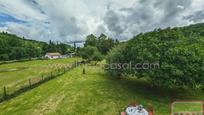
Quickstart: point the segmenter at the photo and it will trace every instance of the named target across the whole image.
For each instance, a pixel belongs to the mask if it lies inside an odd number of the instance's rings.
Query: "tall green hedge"
[[[140,34],[136,36],[132,39],[126,43],[116,47],[108,54],[107,60],[108,64],[117,63],[132,63],[132,65],[140,63],[144,63],[153,64],[157,63],[159,66],[159,68],[137,69],[126,69],[122,68],[112,69],[106,69],[108,73],[109,73],[113,76],[120,76],[123,74],[132,74],[139,78],[142,77],[147,77],[153,85],[167,87],[171,88],[174,87],[203,88],[204,84],[204,34],[202,34],[204,29],[204,24],[200,24],[196,26],[197,31],[192,31],[195,29],[195,25],[187,27],[169,29],[171,28],[163,29],[157,29],[153,31],[144,34]]]

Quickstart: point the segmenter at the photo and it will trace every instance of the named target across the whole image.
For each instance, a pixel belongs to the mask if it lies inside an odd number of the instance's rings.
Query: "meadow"
[[[39,77],[43,74],[49,73],[50,72],[57,68],[57,64],[68,64],[75,61],[77,61],[81,58],[69,58],[67,59],[48,60],[37,60],[33,61],[19,62],[15,63],[5,64],[0,65],[0,87],[7,85],[15,84],[17,82],[30,78]],[[51,65],[54,64],[56,65]]]
[[[149,104],[153,105],[155,115],[169,115],[171,102],[175,100],[202,100],[204,97],[204,92],[200,91],[179,89],[164,89],[157,87],[151,87],[151,84],[142,80],[135,79],[134,77],[128,77],[117,80],[107,75],[101,67],[95,66],[86,65],[78,67],[55,79],[49,81],[37,87],[14,98],[8,101],[6,101],[0,104],[0,114],[3,115],[68,115],[118,115],[130,103],[134,101],[141,104],[145,107]],[[83,68],[86,68],[86,74],[83,74]],[[33,62],[23,62],[26,63],[31,63],[36,64]]]
[[[5,64],[1,64],[0,67],[0,99],[5,98],[5,91],[3,90],[6,90],[6,94],[8,94],[10,95],[30,85],[30,84],[34,84],[40,82],[51,74],[57,74],[61,72],[59,70],[63,71],[65,67],[71,66],[71,64],[82,59],[78,58],[69,58],[67,59],[48,60],[38,60],[30,61],[20,62]]]

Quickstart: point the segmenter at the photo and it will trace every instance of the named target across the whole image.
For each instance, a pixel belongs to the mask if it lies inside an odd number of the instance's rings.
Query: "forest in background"
[[[31,40],[19,37],[13,34],[10,34],[6,32],[1,32],[0,35],[0,60],[6,61],[9,60],[16,60],[34,58],[38,58],[43,56],[48,52],[59,52],[62,54],[66,54],[72,52],[74,52],[75,48],[71,46],[63,43],[56,43],[50,40],[49,43],[43,42],[41,41]]]

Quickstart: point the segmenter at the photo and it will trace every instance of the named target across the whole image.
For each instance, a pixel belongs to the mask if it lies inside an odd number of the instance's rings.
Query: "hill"
[[[35,58],[43,56],[46,52],[59,52],[63,54],[64,54],[74,49],[70,46],[65,44],[59,43],[61,44],[56,44],[51,41],[49,43],[38,41],[25,39],[24,37],[22,38],[15,35],[3,32],[1,33],[0,34],[0,60],[15,60],[31,58]]]

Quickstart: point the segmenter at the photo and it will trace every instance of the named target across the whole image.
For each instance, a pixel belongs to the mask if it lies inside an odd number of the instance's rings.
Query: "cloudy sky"
[[[98,35],[104,33],[113,38],[122,39],[120,40],[128,39],[141,32],[151,31],[156,28],[162,28],[188,25],[190,24],[202,22],[204,21],[204,4],[203,0],[0,0],[0,31],[6,31],[31,39],[46,41],[50,40],[60,41],[64,42],[65,41],[84,40],[86,35],[93,33],[93,34]]]

